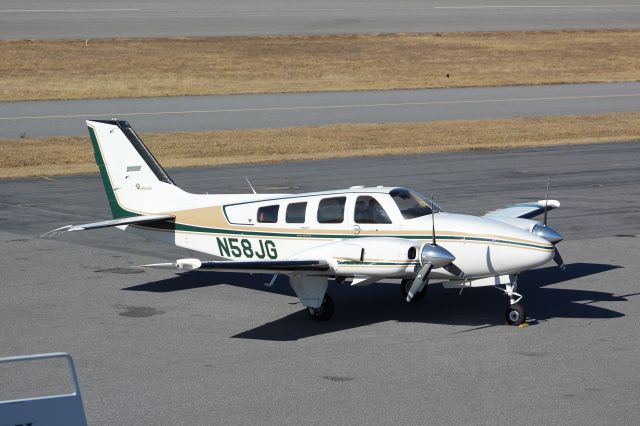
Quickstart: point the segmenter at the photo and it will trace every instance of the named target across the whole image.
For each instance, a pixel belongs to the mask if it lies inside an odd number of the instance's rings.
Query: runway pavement
[[[108,218],[108,208],[98,175],[0,181],[0,356],[49,351],[69,351],[74,355],[90,424],[352,424],[634,424],[640,414],[639,338],[640,296],[638,255],[640,244],[640,142],[633,143],[503,151],[481,151],[416,156],[309,161],[280,164],[169,170],[177,184],[195,192],[248,191],[243,176],[250,176],[258,191],[295,192],[373,184],[404,185],[432,194],[449,211],[478,214],[509,203],[543,198],[547,175],[551,177],[551,197],[561,200],[562,207],[549,213],[549,222],[568,238],[559,247],[569,266],[563,273],[551,264],[522,275],[520,282],[531,322],[524,330],[501,325],[506,299],[491,288],[456,293],[432,286],[426,300],[411,306],[402,301],[396,284],[383,284],[357,289],[330,284],[337,310],[333,322],[311,323],[282,278],[271,291],[262,285],[268,276],[193,274],[178,276],[166,271],[138,271],[134,265],[189,256],[183,251],[139,240],[114,229],[72,233],[51,241],[36,236],[57,226]],[[0,392],[29,393],[13,373],[0,373]]]
[[[536,116],[596,114],[610,112],[637,111],[640,100],[640,83],[626,83],[529,86],[412,90],[341,92],[212,96],[61,101],[0,102],[0,138],[6,138],[70,135],[86,134],[85,118],[117,118],[129,120],[137,130],[158,132],[197,131],[224,129],[282,127],[344,123],[371,123]]]
[[[178,3],[166,0],[116,0],[104,3],[96,1],[73,2],[58,0],[44,2],[33,0],[4,0],[0,9],[0,39],[48,39],[69,38],[73,39],[131,37],[227,36],[234,35],[373,33],[475,31],[530,30],[593,28],[637,28],[640,24],[640,5],[637,1],[551,0],[462,0],[440,1],[402,0],[391,3],[383,0],[365,1],[358,0],[304,1],[280,0],[266,2],[257,0],[208,2],[201,0],[189,0]]]

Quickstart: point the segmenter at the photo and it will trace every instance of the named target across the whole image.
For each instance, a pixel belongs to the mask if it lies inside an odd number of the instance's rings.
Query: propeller
[[[553,259],[554,261],[560,269],[565,270],[566,268],[566,266],[563,259],[558,250],[556,246],[555,249],[555,253]]]
[[[456,257],[444,248],[437,245],[435,229],[435,215],[433,198],[431,198],[432,228],[432,242],[423,244],[421,251],[420,260],[422,266],[415,277],[407,296],[406,301],[409,302],[420,292],[424,289],[428,282],[430,273],[433,268],[438,268],[443,267],[455,275],[461,278],[465,275],[458,267],[452,264]]]
[[[544,210],[544,214],[543,223],[546,227],[547,223],[548,205],[549,194],[549,191],[550,177],[548,177],[546,189],[545,203]]]
[[[555,252],[553,259],[556,264],[562,269],[567,269],[557,247],[554,246],[564,239],[561,234],[560,234],[551,227],[547,225],[548,213],[549,187],[550,177],[548,177],[546,191],[544,210],[543,223],[534,225],[531,232],[545,239],[553,244]]]

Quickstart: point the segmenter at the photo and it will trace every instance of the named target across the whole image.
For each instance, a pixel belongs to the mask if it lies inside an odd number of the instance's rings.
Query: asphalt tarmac
[[[45,2],[34,0],[4,0],[0,9],[0,39],[73,39],[135,37],[227,36],[240,35],[374,33],[529,30],[600,28],[637,28],[640,24],[640,4],[636,1],[620,2],[613,0],[600,1],[588,0],[461,0],[439,1],[402,0],[391,2],[381,0],[365,1],[359,0],[301,1],[283,0],[265,1],[253,0],[227,0],[212,2],[200,0],[188,0],[178,3],[167,0],[114,0],[110,2],[53,0]]]
[[[481,119],[536,116],[600,114],[610,112],[637,111],[640,98],[640,83],[582,84],[407,90],[336,92],[147,98],[56,101],[0,102],[0,138],[76,135],[86,135],[85,118],[108,119],[115,117],[129,120],[137,131],[166,132],[248,128],[270,128],[343,123],[373,123],[468,119]]]
[[[636,423],[640,412],[640,347],[640,297],[638,252],[640,243],[640,142],[632,143],[502,151],[482,151],[414,156],[311,161],[263,165],[169,170],[177,184],[193,192],[249,192],[243,177],[249,176],[259,192],[297,192],[365,185],[404,185],[434,196],[449,211],[477,214],[511,203],[544,198],[546,179],[551,176],[550,197],[562,201],[562,207],[549,213],[549,223],[568,238],[558,245],[569,267],[563,272],[551,264],[521,275],[520,284],[530,319],[526,329],[502,325],[506,299],[492,288],[458,292],[432,286],[424,302],[408,305],[402,299],[397,285],[385,283],[356,289],[332,283],[329,290],[336,302],[336,315],[328,324],[311,322],[282,277],[271,290],[262,285],[269,276],[193,273],[180,276],[167,271],[139,271],[134,265],[186,257],[190,253],[138,239],[114,229],[72,233],[50,240],[37,238],[41,233],[62,225],[109,218],[107,202],[98,175],[0,181],[0,356],[68,350],[75,358],[88,419],[91,425],[136,424],[559,424],[591,425]],[[0,375],[0,396],[30,393],[25,377],[4,369]]]

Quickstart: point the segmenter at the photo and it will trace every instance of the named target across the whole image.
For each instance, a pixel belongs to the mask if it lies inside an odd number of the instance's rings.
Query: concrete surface
[[[263,286],[266,276],[194,273],[178,276],[166,271],[139,271],[131,266],[187,256],[186,252],[137,239],[114,229],[72,233],[51,241],[36,236],[57,226],[108,218],[108,208],[98,175],[0,181],[0,356],[50,351],[70,351],[75,359],[90,425],[137,424],[569,424],[581,425],[634,424],[640,414],[639,340],[640,292],[637,277],[640,272],[640,143],[521,150],[298,162],[284,164],[169,170],[176,183],[191,191],[248,191],[243,176],[251,177],[258,191],[306,191],[364,184],[405,185],[430,194],[449,211],[478,214],[509,203],[543,198],[547,175],[551,176],[550,196],[562,201],[562,208],[549,213],[549,222],[568,238],[559,247],[569,267],[563,272],[550,264],[522,275],[520,283],[531,326],[521,329],[502,325],[506,299],[491,288],[456,293],[433,286],[423,303],[409,305],[402,301],[397,284],[381,284],[359,289],[330,284],[337,310],[333,321],[321,324],[310,321],[281,277],[271,291]],[[2,371],[0,389],[29,393],[22,376]]]

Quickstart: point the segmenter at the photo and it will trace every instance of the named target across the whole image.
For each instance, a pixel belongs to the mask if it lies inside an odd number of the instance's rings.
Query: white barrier
[[[70,394],[55,395],[40,397],[2,401],[0,401],[0,426],[37,426],[41,425],[54,426],[74,426],[79,425],[86,426],[87,423],[74,364],[71,356],[66,353],[41,354],[0,358],[0,364],[56,358],[66,358],[71,374],[74,392]]]

